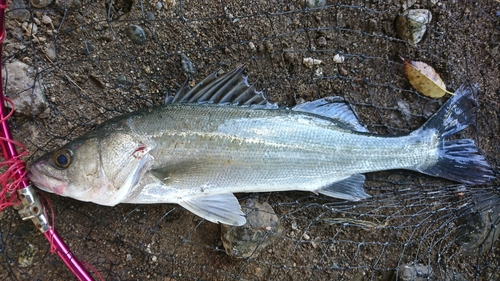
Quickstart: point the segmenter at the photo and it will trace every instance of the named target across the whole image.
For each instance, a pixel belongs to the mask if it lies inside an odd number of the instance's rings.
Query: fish
[[[450,138],[467,127],[474,119],[477,103],[474,96],[478,90],[477,86],[465,83],[443,104],[441,108],[418,129],[406,135],[380,135],[371,133],[361,124],[348,104],[341,97],[326,97],[289,108],[270,103],[243,74],[243,66],[221,75],[216,71],[191,88],[187,80],[175,95],[168,95],[164,105],[144,109],[110,119],[58,149],[41,157],[31,165],[27,177],[42,190],[75,199],[107,206],[114,206],[121,203],[142,204],[175,203],[211,222],[240,226],[247,222],[234,193],[293,191],[307,191],[339,199],[353,201],[368,200],[371,196],[364,191],[365,173],[393,169],[405,169],[470,185],[489,183],[494,177],[491,167],[480,153],[473,140]]]

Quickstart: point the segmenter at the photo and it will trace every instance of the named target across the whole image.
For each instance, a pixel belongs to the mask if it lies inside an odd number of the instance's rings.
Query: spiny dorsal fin
[[[192,88],[189,87],[189,80],[188,78],[174,97],[167,97],[165,104],[176,103],[201,103],[224,104],[229,104],[247,106],[252,106],[262,108],[277,108],[277,105],[269,103],[262,92],[256,91],[255,86],[248,84],[247,77],[243,75],[243,67],[241,66],[217,78],[218,70],[212,73]]]
[[[342,98],[338,97],[327,97],[321,99],[296,105],[292,110],[310,113],[333,119],[341,125],[348,129],[360,132],[369,132],[366,128],[362,126],[354,113],[351,109],[345,102]]]

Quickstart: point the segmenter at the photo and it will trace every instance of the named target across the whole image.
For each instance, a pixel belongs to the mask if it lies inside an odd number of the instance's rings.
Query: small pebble
[[[317,67],[319,68],[316,68],[314,72],[314,76],[315,78],[319,78],[323,76],[323,72],[322,67]]]
[[[56,50],[54,45],[52,44],[47,44],[44,49],[45,53],[49,59],[53,62],[56,60]]]
[[[102,25],[101,25],[97,23],[97,24],[94,25],[93,28],[95,31],[103,31],[103,29]]]
[[[147,87],[143,84],[141,82],[138,86],[139,89],[143,92],[145,92],[147,89]]]
[[[147,11],[146,14],[147,20],[151,20],[151,21],[155,20],[155,16],[153,12],[149,11]]]
[[[295,54],[292,52],[285,52],[283,56],[284,56],[284,59],[285,61],[290,63],[293,62],[294,58],[295,58]]]
[[[255,51],[256,49],[255,44],[253,42],[249,42],[249,47],[251,51]]]
[[[347,76],[348,74],[347,70],[342,67],[339,68],[339,73],[343,76]]]
[[[49,16],[45,15],[43,15],[42,18],[42,23],[45,24],[49,25],[52,24],[52,20]]]
[[[140,27],[136,25],[132,25],[128,26],[126,33],[129,38],[134,44],[139,45],[143,45],[145,44],[147,40],[145,31]]]
[[[304,0],[304,6],[308,8],[316,8],[325,6],[326,2],[326,0]]]
[[[274,52],[273,51],[273,44],[268,41],[267,40],[264,44],[265,49],[270,53]]]
[[[322,36],[318,38],[316,43],[318,47],[323,48],[325,48],[327,45],[327,41],[325,37]]]
[[[341,54],[336,54],[333,58],[333,60],[334,62],[339,64],[344,62],[345,59],[344,56],[340,55]]]
[[[162,2],[157,2],[156,4],[156,8],[159,12],[163,7],[163,6]]]
[[[120,74],[117,78],[117,83],[122,84],[122,85],[126,84],[127,80],[126,76],[124,74]]]
[[[368,27],[369,31],[373,31],[372,32],[377,30],[378,28],[378,24],[377,20],[372,18],[368,22]]]

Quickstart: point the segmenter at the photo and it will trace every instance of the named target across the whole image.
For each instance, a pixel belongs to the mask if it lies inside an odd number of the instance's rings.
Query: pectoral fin
[[[215,223],[219,222],[224,224],[231,225],[240,226],[246,223],[245,215],[242,211],[237,199],[232,193],[227,193],[223,194],[205,195],[189,197],[178,204],[197,215],[207,220]]]
[[[332,197],[353,201],[357,201],[371,197],[369,194],[365,193],[363,186],[365,180],[365,176],[361,174],[354,174],[346,179],[332,184],[325,187],[317,191],[318,193]]]

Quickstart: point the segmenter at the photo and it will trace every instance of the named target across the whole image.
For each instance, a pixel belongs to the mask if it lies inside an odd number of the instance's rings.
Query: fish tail
[[[434,165],[427,167],[419,167],[417,170],[423,173],[434,176],[440,177],[467,184],[484,184],[490,182],[494,177],[493,173],[491,168],[479,151],[477,147],[472,139],[445,140],[449,137],[467,128],[475,119],[475,114],[477,103],[474,97],[477,92],[477,85],[472,85],[465,83],[453,95],[420,129],[420,133],[430,130],[437,130],[438,134],[438,160]]]

